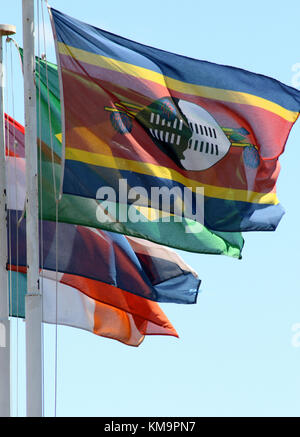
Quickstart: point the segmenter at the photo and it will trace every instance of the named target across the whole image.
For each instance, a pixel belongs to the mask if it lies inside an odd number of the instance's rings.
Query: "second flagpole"
[[[26,384],[27,416],[41,417],[43,413],[43,387],[42,380],[43,376],[42,361],[42,297],[39,285],[39,235],[38,212],[38,183],[37,160],[37,130],[36,107],[36,89],[34,80],[35,70],[34,35],[34,0],[22,0],[23,13],[24,85],[25,129],[26,186],[26,219],[27,249],[27,293],[25,299],[26,343]]]

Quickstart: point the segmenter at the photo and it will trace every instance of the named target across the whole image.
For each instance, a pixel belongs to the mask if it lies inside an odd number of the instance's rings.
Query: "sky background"
[[[58,327],[58,359],[57,416],[300,416],[300,343],[299,222],[300,213],[298,183],[300,164],[300,121],[291,132],[284,155],[280,159],[282,167],[278,182],[278,197],[287,212],[275,232],[244,233],[245,243],[242,261],[227,257],[178,252],[197,271],[202,282],[197,304],[188,306],[167,304],[161,306],[178,332],[181,339],[155,336],[147,337],[139,348],[134,348],[72,328]],[[239,67],[273,77],[287,84],[300,87],[299,17],[300,13],[300,0],[280,2],[255,0],[249,3],[231,0],[224,2],[153,0],[149,2],[116,0],[108,2],[93,0],[50,0],[50,5],[80,20],[136,41],[191,57]],[[13,415],[25,415],[25,322],[13,320],[13,358],[12,377]],[[55,326],[44,325],[45,369],[45,416],[54,415]],[[24,121],[22,77],[17,52],[13,49],[13,86],[7,86],[6,110],[20,122]],[[0,22],[17,25],[16,41],[22,46],[22,0],[1,1]],[[47,56],[50,61],[56,62],[47,12],[44,8]],[[10,58],[10,48],[4,48],[4,57]],[[7,79],[12,85],[12,74],[8,68]]]

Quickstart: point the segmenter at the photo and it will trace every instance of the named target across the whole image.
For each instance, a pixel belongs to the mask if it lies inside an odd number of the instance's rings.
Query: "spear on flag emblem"
[[[199,106],[189,102],[177,99],[172,99],[165,97],[154,102],[145,108],[128,102],[115,103],[115,107],[105,107],[105,111],[111,111],[110,119],[112,125],[116,131],[122,134],[130,133],[133,125],[132,119],[136,119],[140,123],[147,127],[146,131],[161,150],[166,150],[160,143],[167,144],[169,149],[178,165],[188,170],[201,171],[213,166],[227,154],[230,147],[245,147],[243,157],[246,166],[257,168],[260,162],[258,147],[250,142],[250,133],[244,128],[232,128],[220,127],[216,121],[209,113]]]

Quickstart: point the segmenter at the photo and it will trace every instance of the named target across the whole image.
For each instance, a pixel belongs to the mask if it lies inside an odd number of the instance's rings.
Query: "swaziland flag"
[[[210,231],[231,231],[275,230],[284,212],[276,196],[276,182],[279,171],[278,158],[283,151],[291,128],[299,115],[300,105],[300,92],[273,79],[236,68],[193,59],[140,44],[91,26],[51,9],[55,36],[61,71],[64,119],[65,167],[63,192],[70,195],[102,200],[98,190],[110,186],[116,195],[112,202],[134,206],[140,215],[148,208],[170,216],[200,221]],[[154,189],[169,190],[169,204],[152,194]],[[200,198],[203,202],[202,215],[195,214],[195,206]],[[126,186],[120,184],[120,180],[126,181]]]

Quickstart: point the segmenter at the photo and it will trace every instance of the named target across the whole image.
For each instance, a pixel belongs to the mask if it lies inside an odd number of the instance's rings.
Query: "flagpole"
[[[6,267],[8,258],[7,243],[7,197],[6,176],[5,153],[5,134],[4,103],[4,80],[3,57],[3,37],[14,34],[16,30],[15,25],[0,24],[0,287],[0,377],[0,417],[6,417],[10,416],[10,401],[11,397],[10,392],[10,326],[9,313],[8,290],[8,273]]]
[[[22,0],[23,12],[23,32],[24,92],[25,120],[25,147],[26,169],[26,214],[27,256],[27,293],[25,299],[26,343],[26,382],[27,416],[32,417],[40,417],[43,415],[42,370],[42,298],[39,286],[39,243],[38,220],[38,184],[37,161],[37,131],[36,108],[36,91],[34,79],[35,69],[34,36],[34,0]]]

